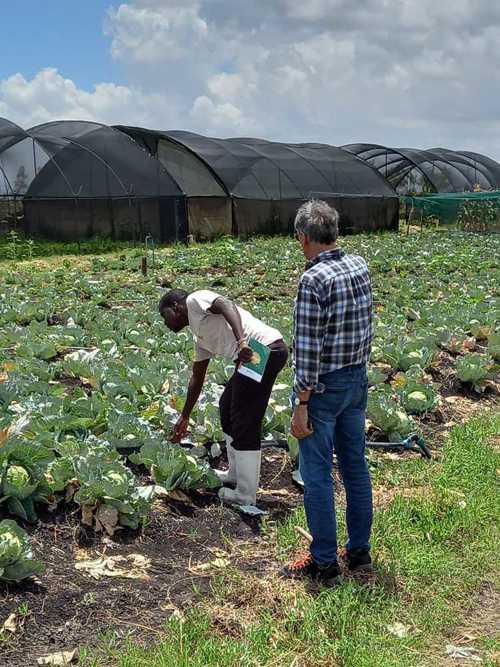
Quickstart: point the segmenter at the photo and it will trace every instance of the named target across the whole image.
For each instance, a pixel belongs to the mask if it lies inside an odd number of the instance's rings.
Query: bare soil
[[[99,640],[99,634],[112,629],[122,636],[134,631],[152,638],[158,634],[163,622],[175,612],[189,607],[209,591],[211,578],[218,570],[206,565],[222,557],[231,562],[228,545],[256,540],[259,532],[260,519],[241,515],[237,511],[221,505],[215,493],[191,493],[186,502],[171,500],[157,502],[151,514],[151,520],[143,531],[124,531],[112,540],[82,529],[77,514],[45,514],[36,528],[25,526],[30,533],[36,557],[48,566],[40,581],[27,581],[16,586],[0,583],[0,628],[10,614],[16,613],[17,630],[10,638],[6,632],[0,641],[0,666],[5,667],[25,667],[36,664],[36,658],[58,651],[93,645]],[[258,505],[268,512],[271,520],[281,519],[302,501],[301,493],[291,484],[291,468],[281,450],[265,450],[261,484],[264,490]],[[133,579],[104,577],[97,580],[75,568],[76,561],[104,556],[126,556],[138,553],[150,560],[146,579]],[[255,570],[255,558],[248,561],[238,560],[237,568]]]

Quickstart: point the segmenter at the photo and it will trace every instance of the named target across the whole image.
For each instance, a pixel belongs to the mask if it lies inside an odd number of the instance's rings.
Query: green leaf
[[[0,580],[10,582],[18,582],[35,574],[40,574],[45,570],[44,565],[34,560],[32,555],[28,536],[26,532],[17,525],[14,521],[6,519],[0,522]]]

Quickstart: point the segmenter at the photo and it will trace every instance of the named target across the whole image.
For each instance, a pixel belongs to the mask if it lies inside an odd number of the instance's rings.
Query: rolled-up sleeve
[[[321,361],[321,355],[325,333],[325,311],[313,287],[305,281],[300,282],[295,305],[294,324],[294,363],[295,375],[294,388],[296,392],[309,390],[313,391],[317,388]]]

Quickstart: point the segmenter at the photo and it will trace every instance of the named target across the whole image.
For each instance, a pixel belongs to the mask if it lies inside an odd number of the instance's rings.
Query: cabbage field
[[[29,255],[0,262],[0,579],[11,586],[35,574],[42,583],[55,566],[38,556],[49,533],[70,526],[73,541],[88,540],[95,549],[122,541],[140,544],[142,526],[154,525],[164,508],[196,500],[199,507],[219,507],[215,491],[217,480],[209,467],[221,458],[218,399],[233,367],[220,360],[211,362],[206,388],[193,417],[188,441],[175,446],[166,438],[182,407],[192,356],[192,341],[187,329],[176,336],[166,329],[156,309],[160,296],[171,286],[187,289],[208,288],[231,297],[280,331],[290,343],[294,291],[304,262],[295,240],[280,238],[258,239],[245,242],[227,238],[212,244],[170,247],[148,254],[149,274],[141,274],[141,246],[103,255],[42,257],[44,246],[29,245]],[[480,408],[498,409],[498,375],[500,359],[500,238],[434,232],[422,235],[364,235],[342,239],[343,248],[367,258],[373,278],[375,305],[375,338],[369,372],[370,385],[367,430],[371,440],[398,441],[415,432],[423,435],[429,447],[439,456],[440,432]],[[276,385],[264,428],[266,438],[288,442],[292,458],[297,446],[289,434],[291,369],[287,367]],[[266,479],[264,463],[261,503],[266,508]],[[277,473],[290,477],[290,464],[284,461]]]

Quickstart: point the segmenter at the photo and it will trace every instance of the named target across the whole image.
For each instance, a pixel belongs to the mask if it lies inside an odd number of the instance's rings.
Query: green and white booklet
[[[250,362],[240,365],[238,369],[238,372],[258,382],[261,383],[270,354],[270,349],[266,346],[254,339],[250,337],[248,344],[253,351],[253,355]]]

